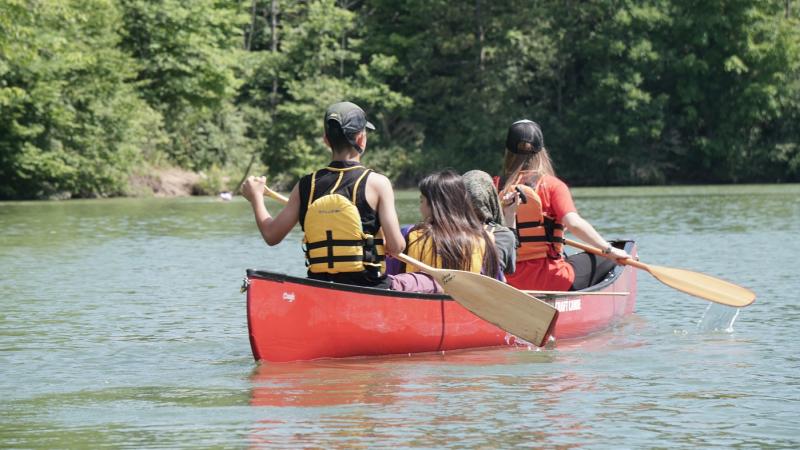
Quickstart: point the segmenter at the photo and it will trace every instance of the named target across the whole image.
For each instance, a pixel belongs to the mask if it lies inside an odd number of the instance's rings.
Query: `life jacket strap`
[[[350,262],[363,261],[363,255],[331,256],[312,258],[307,258],[307,266],[312,264],[327,263],[329,268],[333,268],[335,262]]]
[[[304,243],[304,249],[306,252],[310,250],[320,248],[332,246],[360,246],[373,247],[376,245],[383,245],[383,240],[370,237],[365,239],[353,240],[327,239],[322,241],[311,243]]]
[[[309,257],[306,258],[306,266],[319,263],[327,263],[331,269],[334,262],[347,262],[362,261],[366,264],[379,266],[385,259],[384,255],[377,254],[371,251],[369,252],[365,252],[365,255],[360,255],[326,256],[313,258]],[[371,262],[368,258],[372,258]]]
[[[378,265],[385,260],[385,256],[377,252],[376,245],[383,245],[383,239],[373,237],[369,235],[363,239],[355,240],[333,239],[332,230],[326,230],[326,240],[310,243],[304,243],[303,248],[306,255],[306,266],[319,263],[327,263],[329,268],[333,268],[335,262],[348,262],[363,261],[372,265]],[[334,256],[334,248],[334,247],[346,247],[361,246],[363,249],[363,255],[354,255]],[[314,249],[327,248],[327,255],[320,257],[311,257],[309,252]]]
[[[565,242],[563,238],[550,236],[519,236],[520,242],[538,242],[563,243]]]
[[[306,243],[305,250],[307,251],[319,248],[338,246],[359,246],[364,244],[365,240],[347,240],[329,239],[312,243]]]
[[[537,221],[533,221],[531,222],[518,222],[516,226],[517,229],[534,228],[541,226],[542,226],[542,222]]]
[[[546,216],[542,222],[538,221],[522,222],[517,223],[517,228],[533,228],[541,226],[549,227],[556,230],[564,230],[564,225],[557,222],[553,219]]]

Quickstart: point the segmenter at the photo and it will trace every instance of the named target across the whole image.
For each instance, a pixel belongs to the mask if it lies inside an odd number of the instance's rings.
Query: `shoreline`
[[[202,191],[200,184],[205,177],[204,174],[174,167],[159,169],[154,169],[148,173],[139,173],[131,175],[128,182],[129,187],[128,190],[129,195],[123,195],[120,197],[182,197],[196,195],[213,195],[210,193]]]
[[[230,181],[226,178],[222,183],[203,173],[171,167],[160,169],[153,169],[147,174],[138,173],[130,176],[126,191],[118,195],[101,195],[89,197],[76,197],[67,192],[56,193],[38,198],[16,199],[0,199],[0,203],[24,201],[52,201],[127,198],[137,199],[150,198],[212,197],[224,200],[230,200],[236,196],[232,191],[219,189]],[[706,195],[727,192],[730,187],[745,187],[760,186],[765,190],[790,188],[800,184],[795,182],[769,183],[710,183],[655,185],[615,185],[595,186],[573,185],[569,186],[574,195],[580,197],[589,197],[609,195],[613,193],[627,196],[650,195],[652,191],[669,190],[659,195]],[[416,186],[395,185],[394,190],[400,195],[417,192]],[[636,194],[626,192],[633,188],[645,190]],[[275,189],[279,192],[288,193],[287,189]]]

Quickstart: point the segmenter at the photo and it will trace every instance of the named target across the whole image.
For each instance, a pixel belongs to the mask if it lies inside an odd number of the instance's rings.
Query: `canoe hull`
[[[255,359],[276,362],[360,356],[419,353],[517,344],[515,337],[472,314],[448,296],[404,293],[323,282],[268,272],[247,270],[247,308],[250,343]],[[553,336],[558,340],[581,337],[606,329],[634,311],[636,292],[636,273],[631,267],[619,266],[610,279],[586,292],[627,292],[629,295],[582,295],[580,290],[573,296],[544,299],[560,310]],[[636,251],[633,242],[628,242],[626,248],[630,253]]]

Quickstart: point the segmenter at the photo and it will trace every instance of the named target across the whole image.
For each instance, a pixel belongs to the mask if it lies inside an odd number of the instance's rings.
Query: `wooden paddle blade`
[[[632,266],[647,271],[664,284],[699,298],[725,305],[737,307],[745,307],[754,302],[756,296],[754,292],[729,282],[704,274],[681,269],[649,265],[633,259],[619,259],[618,263]],[[613,256],[606,255],[601,250],[583,243],[565,239],[565,244],[581,249],[587,252],[608,258],[613,258]]]
[[[463,271],[437,269],[437,274],[433,275],[443,287],[446,293],[471,312],[482,319],[532,344],[540,347],[545,345],[554,328],[558,314],[557,309],[550,305],[498,280],[480,274]]]
[[[394,256],[399,260],[418,267],[424,272],[432,276],[455,301],[480,318],[536,346],[543,346],[553,331],[558,314],[556,308],[505,283],[481,274],[458,270],[434,268],[402,253]]]
[[[726,281],[704,274],[681,269],[658,266],[647,265],[647,270],[656,278],[664,284],[694,296],[724,305],[736,307],[744,307],[753,303],[756,297],[755,293],[750,290]]]

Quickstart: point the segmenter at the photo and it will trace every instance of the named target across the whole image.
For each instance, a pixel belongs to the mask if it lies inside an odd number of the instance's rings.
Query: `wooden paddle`
[[[437,281],[443,288],[446,293],[472,313],[484,320],[536,346],[543,346],[552,332],[558,315],[556,308],[505,283],[481,274],[459,270],[434,268],[404,254],[394,256],[399,260],[418,267]]]
[[[545,345],[554,328],[559,311],[554,307],[503,282],[477,273],[458,270],[433,268],[405,254],[398,254],[396,258],[408,264],[414,265],[435,279],[443,288],[445,292],[461,305],[480,318],[495,325],[499,328],[532,344],[540,347]],[[285,204],[289,199],[265,186],[265,194]]]
[[[288,198],[279,193],[274,191],[267,186],[265,184],[264,189],[266,194],[276,200],[283,203],[284,204],[288,203]]]
[[[745,307],[754,302],[756,295],[750,290],[726,281],[704,274],[681,269],[650,265],[629,258],[617,260],[620,264],[629,265],[647,271],[657,279],[668,286],[697,297],[721,304],[736,307]],[[603,253],[600,249],[575,241],[564,239],[565,244],[578,248],[593,254],[612,259],[617,259]]]

